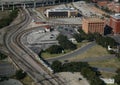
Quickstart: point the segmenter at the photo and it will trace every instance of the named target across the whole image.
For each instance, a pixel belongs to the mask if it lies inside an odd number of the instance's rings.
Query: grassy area
[[[75,44],[77,45],[77,48],[79,48],[88,44],[89,42],[86,40],[80,43]]]
[[[75,60],[78,60],[86,58],[95,57],[104,56],[109,54],[106,49],[100,46],[100,45],[97,45],[93,46],[93,47],[82,54],[73,58],[69,59],[73,61]]]
[[[51,54],[47,52],[44,52],[41,54],[43,58],[50,58],[60,56],[65,54],[66,53],[70,52],[70,50],[65,50],[65,53],[57,54]]]
[[[28,75],[23,79],[20,81],[24,84],[22,85],[32,85],[33,81],[34,82]]]
[[[65,49],[65,53],[58,54],[51,54],[47,52],[43,52],[42,55],[43,58],[50,58],[60,56],[65,54],[66,53],[68,53],[72,51],[70,50],[66,50]],[[85,42],[77,43],[77,48],[79,48],[88,44],[88,42],[86,40]]]
[[[102,77],[107,78],[112,78],[117,74],[114,73],[104,72],[100,72]]]
[[[120,68],[120,61],[116,58],[112,59],[106,60],[103,61],[93,62],[88,63],[92,66],[94,66],[105,67],[118,68]]]

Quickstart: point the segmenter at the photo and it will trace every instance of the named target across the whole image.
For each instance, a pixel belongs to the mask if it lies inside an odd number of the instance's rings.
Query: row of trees
[[[78,29],[79,33],[74,34],[73,37],[77,40],[75,41],[80,42],[84,40],[93,41],[94,39],[94,35],[90,33],[88,34],[85,33],[82,29]]]
[[[97,43],[102,46],[107,48],[108,44],[109,45],[112,47],[116,46],[118,44],[114,39],[110,37],[106,37],[101,35],[97,33],[93,35],[95,36],[94,37]]]
[[[54,45],[45,50],[51,54],[57,54],[62,53],[63,49],[61,46],[57,45]]]
[[[75,34],[74,37],[78,42],[80,42],[84,40],[93,41],[94,40],[100,45],[104,47],[107,47],[109,45],[112,47],[116,46],[118,44],[114,39],[110,37],[102,36],[102,35],[98,33],[95,33],[91,34],[93,33],[85,34],[82,29],[77,30],[79,31],[79,34]]]
[[[60,34],[57,38],[57,39],[59,42],[60,46],[64,49],[66,49],[73,50],[77,48],[77,46],[70,41],[68,40],[67,36],[62,35]]]
[[[2,28],[9,25],[17,16],[18,14],[18,9],[16,9],[12,11],[9,15],[10,16],[0,19],[0,28]]]
[[[90,83],[90,85],[107,85],[99,78],[98,73],[99,72],[94,71],[93,68],[90,67],[88,63],[84,62],[75,62],[65,63],[63,64],[59,61],[54,61],[51,66],[55,73],[56,72],[81,72],[81,73]]]

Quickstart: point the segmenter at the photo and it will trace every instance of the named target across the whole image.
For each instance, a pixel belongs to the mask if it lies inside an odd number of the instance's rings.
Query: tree
[[[68,49],[73,50],[77,48],[75,44],[74,44],[70,41],[68,40],[66,36],[60,34],[57,38],[57,39],[59,42],[60,46],[64,49]]]
[[[17,79],[23,79],[26,75],[26,73],[21,70],[16,71],[16,75],[15,73]]]
[[[6,58],[7,58],[7,56],[1,53],[0,54],[0,60],[2,60]]]
[[[120,85],[120,70],[119,68],[116,72],[117,74],[114,78],[116,83],[119,85]]]
[[[52,66],[51,64],[51,68],[55,71],[53,72],[61,72],[62,70],[62,63],[59,61],[53,61]]]
[[[11,13],[10,13],[8,17],[2,18],[0,21],[0,28],[2,28],[9,25],[17,16],[18,14],[18,9],[13,10]]]
[[[83,39],[81,35],[79,34],[74,34],[73,36],[76,40],[77,42],[81,42]]]
[[[62,53],[63,48],[62,47],[57,45],[54,45],[45,50],[48,52],[52,54],[57,54]]]
[[[99,77],[95,77],[93,80],[91,77],[90,85],[107,85],[103,82],[105,81],[102,81]]]

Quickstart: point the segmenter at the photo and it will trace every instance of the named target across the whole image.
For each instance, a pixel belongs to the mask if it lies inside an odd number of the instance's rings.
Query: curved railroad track
[[[24,17],[23,21],[18,24],[18,25],[13,26],[11,27],[16,28],[12,30],[6,34],[5,43],[6,46],[9,51],[13,56],[11,56],[11,58],[20,68],[26,72],[27,72],[28,75],[32,77],[32,79],[36,80],[34,81],[38,83],[38,85],[65,85],[63,81],[57,76],[49,73],[47,70],[48,70],[48,67],[41,59],[39,63],[35,58],[35,56],[38,56],[23,44],[22,43],[20,40],[21,37],[19,36],[23,34],[21,33],[26,30],[23,29],[26,28],[26,27],[31,21],[32,20],[27,10],[24,10],[23,12],[25,17]]]

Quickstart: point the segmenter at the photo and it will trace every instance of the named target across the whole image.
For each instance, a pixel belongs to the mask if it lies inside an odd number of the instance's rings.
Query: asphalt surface
[[[112,73],[116,73],[116,70],[118,69],[114,68],[104,67],[92,67],[95,68],[96,71],[99,71]]]
[[[96,43],[95,42],[91,42],[91,43],[83,47],[71,52],[72,53],[70,53],[60,56],[54,58],[46,59],[49,63],[50,62],[57,60],[65,60],[69,58],[74,57],[83,53],[90,49],[92,47],[96,45]]]
[[[12,64],[5,62],[0,62],[0,76],[8,76],[9,77],[15,74],[16,70],[14,66]],[[9,69],[9,70],[8,71],[8,69]]]

